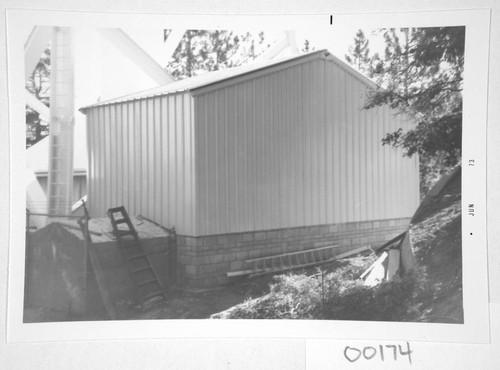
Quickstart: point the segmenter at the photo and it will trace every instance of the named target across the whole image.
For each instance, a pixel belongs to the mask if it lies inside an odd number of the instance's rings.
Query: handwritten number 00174
[[[384,351],[389,350],[388,352],[393,354],[394,361],[398,361],[398,352],[400,356],[407,356],[410,364],[412,363],[411,356],[412,351],[408,342],[406,342],[406,351],[404,351],[401,345],[379,345],[378,348],[369,346],[359,349],[355,347],[346,346],[344,350],[344,357],[350,362],[355,362],[363,358],[367,360],[370,360],[376,357],[378,353],[381,361],[385,361],[385,355]]]

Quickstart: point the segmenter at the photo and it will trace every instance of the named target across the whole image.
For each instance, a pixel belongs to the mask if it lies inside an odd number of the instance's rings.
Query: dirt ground
[[[249,299],[256,298],[264,295],[269,292],[269,284],[273,283],[273,274],[250,279],[243,277],[236,278],[226,285],[214,290],[201,293],[192,293],[184,291],[172,292],[168,299],[163,302],[160,302],[148,308],[138,308],[134,311],[129,311],[127,315],[129,319],[137,320],[144,319],[208,319],[212,315],[224,311]],[[321,267],[325,273],[345,264],[348,263],[347,260],[339,260],[326,264]],[[313,274],[318,272],[319,267],[312,267],[312,268],[296,270],[293,273],[300,273]]]

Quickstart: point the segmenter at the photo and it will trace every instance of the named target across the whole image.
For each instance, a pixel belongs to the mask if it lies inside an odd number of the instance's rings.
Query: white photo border
[[[9,102],[10,156],[10,197],[11,201],[8,291],[7,342],[25,342],[75,340],[86,340],[235,337],[365,339],[456,342],[467,343],[489,343],[489,319],[486,216],[486,144],[490,10],[486,9],[352,14],[334,14],[334,26],[329,24],[330,15],[183,15],[82,12],[50,10],[7,9],[7,54]],[[24,114],[24,40],[34,25],[89,27],[135,27],[141,24],[195,29],[233,29],[248,24],[248,29],[295,29],[316,27],[327,32],[342,24],[359,24],[359,28],[466,26],[466,36],[463,101],[464,100],[462,170],[462,250],[463,268],[464,324],[438,324],[389,322],[278,320],[168,320],[23,323],[25,219],[25,197],[23,171],[25,164],[25,145]],[[467,204],[475,203],[476,213],[472,218],[467,216]],[[475,167],[467,167],[468,159],[474,159]]]

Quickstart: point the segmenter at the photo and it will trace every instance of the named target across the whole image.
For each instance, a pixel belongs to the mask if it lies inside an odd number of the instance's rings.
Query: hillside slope
[[[422,207],[412,221],[410,229],[410,239],[416,259],[419,279],[426,293],[418,296],[416,301],[419,306],[415,307],[419,313],[414,319],[418,321],[430,322],[463,323],[462,265],[461,201],[461,172],[456,173],[428,206]]]

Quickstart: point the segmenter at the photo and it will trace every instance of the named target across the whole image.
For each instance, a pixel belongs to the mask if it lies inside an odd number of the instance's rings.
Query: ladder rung
[[[134,269],[132,269],[133,274],[134,273],[137,273],[148,270],[152,270],[152,268],[148,265],[146,265],[146,266]]]
[[[127,219],[123,218],[122,219],[114,220],[115,224],[119,224],[126,223],[127,221]]]
[[[158,284],[158,282],[155,278],[151,278],[153,279],[150,279],[137,283],[138,288],[139,287],[147,285],[153,283]]]
[[[127,258],[128,260],[132,260],[145,257],[147,256],[143,253],[142,253],[128,257]]]
[[[122,237],[120,236],[134,235],[133,231],[131,230],[117,230],[116,234],[118,235],[116,236]]]
[[[130,249],[136,247],[137,247],[140,245],[134,241],[130,241],[132,242],[126,243],[122,242],[122,248],[126,249]]]
[[[146,301],[152,298],[157,296],[161,296],[164,297],[164,295],[163,291],[159,290],[150,293],[142,297],[143,301]]]

